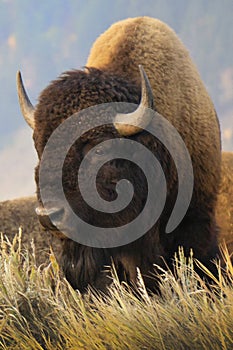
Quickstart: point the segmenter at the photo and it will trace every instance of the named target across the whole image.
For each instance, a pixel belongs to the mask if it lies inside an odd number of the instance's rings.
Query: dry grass
[[[142,279],[138,271],[138,292],[140,296],[136,296],[127,286],[118,284],[117,278],[113,278],[113,284],[109,291],[109,295],[102,296],[90,290],[84,297],[72,289],[64,278],[60,276],[58,265],[52,252],[50,258],[50,264],[46,266],[37,266],[34,252],[33,244],[30,252],[22,249],[20,245],[20,234],[11,243],[2,237],[1,244],[0,269],[0,349],[52,349],[141,349],[233,349],[233,266],[225,247],[226,271],[219,270],[219,276],[212,288],[208,288],[193,271],[193,258],[186,259],[183,255],[181,249],[175,260],[176,272],[176,279],[170,271],[161,271],[160,283],[161,295],[149,296],[143,284]]]

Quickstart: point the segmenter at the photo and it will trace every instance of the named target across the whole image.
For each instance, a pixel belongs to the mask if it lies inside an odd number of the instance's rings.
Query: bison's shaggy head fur
[[[35,118],[35,130],[34,137],[35,145],[39,158],[40,158],[44,149],[46,142],[53,131],[66,119],[79,111],[95,105],[111,102],[129,102],[138,104],[140,97],[140,85],[136,85],[132,82],[118,76],[93,68],[87,68],[83,71],[79,70],[74,70],[62,74],[60,78],[52,82],[43,92],[40,96],[38,105],[36,109]],[[111,132],[117,134],[113,128]],[[44,132],[38,132],[40,130]]]
[[[138,104],[140,97],[140,87],[112,74],[107,74],[97,69],[87,69],[84,71],[74,71],[63,74],[60,78],[52,83],[41,95],[35,115],[35,121],[36,125],[34,133],[34,140],[39,159],[41,158],[45,146],[52,132],[66,119],[74,113],[87,108],[93,105],[110,102],[130,102]],[[146,188],[142,185],[144,181],[143,174],[133,163],[122,160],[113,160],[102,167],[97,176],[97,188],[101,196],[106,200],[110,201],[116,199],[116,194],[115,189],[117,181],[122,178],[126,178],[134,184],[137,193],[128,209],[128,215],[124,216],[120,212],[113,215],[109,215],[90,209],[83,199],[77,187],[77,174],[81,162],[90,149],[100,143],[99,153],[92,160],[93,166],[99,162],[103,153],[110,153],[111,149],[101,146],[102,141],[111,138],[120,137],[114,126],[108,125],[95,129],[81,137],[71,148],[67,155],[63,170],[63,184],[65,193],[74,211],[77,212],[82,219],[92,224],[107,227],[111,227],[116,224],[121,225],[134,218],[141,210],[146,197]],[[39,182],[39,176],[40,162],[36,169],[36,179],[39,199],[40,201]],[[100,117],[88,110],[87,120],[83,120],[86,122],[92,118]],[[148,135],[143,135],[144,143],[150,142],[150,136],[147,142]],[[54,166],[54,174],[56,170],[56,164],[49,164],[50,168]],[[84,174],[84,181],[89,178]],[[139,134],[138,139],[143,137]],[[47,182],[49,184],[49,178]]]
[[[122,21],[114,25],[97,40],[92,49],[86,68],[82,71],[74,71],[65,73],[58,79],[52,82],[42,93],[34,112],[29,104],[26,120],[34,129],[34,140],[39,159],[39,163],[36,169],[37,195],[41,205],[39,180],[40,161],[47,142],[54,130],[65,120],[73,114],[92,106],[110,102],[118,102],[139,103],[141,89],[138,71],[138,66],[143,65],[150,80],[156,109],[177,129],[184,141],[191,156],[194,174],[194,189],[191,202],[185,217],[178,227],[170,234],[165,234],[165,228],[177,195],[177,174],[172,157],[161,143],[146,132],[141,130],[134,134],[125,137],[139,142],[144,145],[157,157],[164,171],[167,183],[167,197],[165,207],[159,221],[141,238],[125,246],[114,248],[92,248],[81,245],[69,239],[63,241],[63,268],[68,279],[74,287],[84,291],[88,284],[103,289],[110,283],[104,268],[113,262],[121,279],[136,282],[136,267],[140,268],[148,287],[153,289],[154,281],[150,276],[154,263],[162,264],[162,256],[171,266],[174,253],[182,244],[187,254],[192,247],[196,257],[211,268],[210,260],[217,254],[217,229],[215,221],[215,208],[220,177],[220,139],[218,122],[212,102],[188,53],[173,31],[160,21],[145,17]],[[134,185],[134,195],[132,201],[125,211],[113,214],[102,214],[90,209],[81,197],[77,184],[77,174],[80,163],[90,149],[107,139],[114,139],[120,136],[114,124],[97,128],[85,134],[69,149],[63,168],[63,185],[66,196],[74,211],[84,220],[101,227],[109,227],[122,225],[134,219],[142,210],[147,196],[147,186],[144,174],[133,162],[117,159],[107,162],[97,175],[97,189],[103,198],[110,201],[116,198],[115,186],[118,179],[127,178]],[[43,225],[55,230],[51,222],[44,220]],[[56,164],[49,164],[50,169],[56,174]],[[52,191],[49,177],[46,184],[48,191]],[[95,118],[100,116],[92,114],[86,118]],[[92,161],[98,163],[98,153]],[[100,153],[112,151],[102,148]],[[61,211],[61,220],[67,220]]]

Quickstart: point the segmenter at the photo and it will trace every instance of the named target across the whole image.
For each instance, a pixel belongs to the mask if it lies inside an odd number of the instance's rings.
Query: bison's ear
[[[17,84],[17,88],[18,96],[21,112],[29,126],[33,129],[34,129],[35,125],[34,117],[35,109],[31,102],[30,101],[25,89],[24,86],[21,75],[20,71],[18,71],[17,74],[16,80]]]
[[[141,99],[140,103],[138,107],[134,112],[126,114],[118,114],[115,119],[114,124],[115,127],[121,136],[130,136],[142,131],[151,121],[153,113],[149,113],[148,109],[153,109],[153,95],[149,80],[142,66],[140,64],[139,67],[141,78]]]

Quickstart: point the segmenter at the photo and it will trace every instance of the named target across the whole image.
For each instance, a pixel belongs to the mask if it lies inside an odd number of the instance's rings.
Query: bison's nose
[[[59,208],[53,207],[49,209],[48,209],[41,207],[37,207],[35,210],[39,220],[42,226],[43,226],[47,229],[54,230],[56,229],[56,223],[60,222],[62,221],[62,217],[64,213],[64,208]]]

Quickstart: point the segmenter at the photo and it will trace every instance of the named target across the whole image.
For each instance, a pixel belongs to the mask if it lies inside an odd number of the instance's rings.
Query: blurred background
[[[20,69],[23,73],[24,81],[31,100],[35,104],[41,90],[62,72],[74,68],[81,69],[85,64],[89,51],[94,40],[114,22],[125,18],[146,15],[161,19],[174,29],[189,50],[193,59],[197,65],[207,88],[214,102],[221,124],[223,149],[233,151],[233,0],[145,0],[97,0],[52,0],[46,1],[24,0],[0,0],[0,154],[0,200],[35,194],[34,169],[37,159],[32,140],[32,132],[23,119],[19,109],[15,85],[15,79],[16,71]]]

